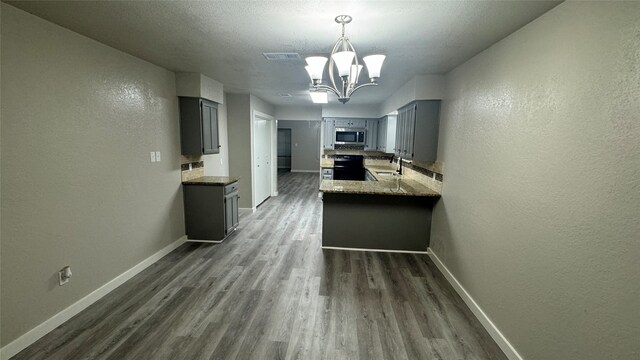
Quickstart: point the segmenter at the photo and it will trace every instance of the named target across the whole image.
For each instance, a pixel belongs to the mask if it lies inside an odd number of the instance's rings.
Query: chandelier
[[[335,18],[336,23],[342,24],[342,34],[335,44],[331,53],[329,64],[329,76],[331,83],[330,85],[322,84],[324,69],[328,59],[321,56],[306,57],[307,66],[305,67],[312,81],[312,89],[310,89],[311,96],[314,103],[318,102],[327,103],[327,92],[332,92],[337,96],[339,101],[343,104],[350,100],[351,95],[356,91],[364,87],[378,85],[377,81],[380,75],[381,67],[386,55],[370,55],[363,58],[366,65],[370,80],[370,82],[358,85],[358,79],[363,67],[359,62],[354,48],[349,39],[345,34],[345,25],[352,21],[352,17],[348,15],[340,15]],[[341,86],[337,86],[335,81],[334,68],[337,69]]]

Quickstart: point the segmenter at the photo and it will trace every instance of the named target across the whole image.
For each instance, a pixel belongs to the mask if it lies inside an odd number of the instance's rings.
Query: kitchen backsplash
[[[200,156],[189,156],[181,155],[181,181],[187,181],[195,179],[204,176],[204,162]]]
[[[441,192],[442,188],[443,175],[441,173],[437,173],[431,170],[422,168],[414,164],[403,162],[403,175],[407,177],[427,184],[435,190]],[[387,159],[375,159],[365,158],[365,165],[380,166],[382,167],[391,165]],[[394,161],[393,166],[398,167],[398,161],[397,157]],[[439,168],[443,168],[441,164],[438,164]]]

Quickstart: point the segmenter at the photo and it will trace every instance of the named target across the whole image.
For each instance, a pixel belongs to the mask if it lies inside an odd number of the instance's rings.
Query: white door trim
[[[255,124],[256,120],[265,120],[269,122],[271,131],[270,132],[270,149],[271,181],[269,193],[273,197],[275,188],[275,195],[277,195],[277,122],[273,116],[256,110],[252,110],[251,133],[251,180],[252,202],[252,208],[256,208],[258,204],[256,201],[256,184],[254,171],[255,169],[254,165],[255,147]]]

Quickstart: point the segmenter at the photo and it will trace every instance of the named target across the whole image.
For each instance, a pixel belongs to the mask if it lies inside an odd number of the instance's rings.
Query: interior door
[[[271,153],[271,141],[270,122],[255,115],[254,124],[254,169],[255,191],[255,204],[256,206],[265,201],[270,196],[271,190],[271,167],[270,163]]]

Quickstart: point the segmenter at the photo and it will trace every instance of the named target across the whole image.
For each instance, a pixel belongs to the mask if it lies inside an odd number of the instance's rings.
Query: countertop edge
[[[182,185],[191,185],[212,186],[224,186],[232,184],[239,181],[241,179],[238,177],[223,177],[205,176],[185,181],[181,181]]]

